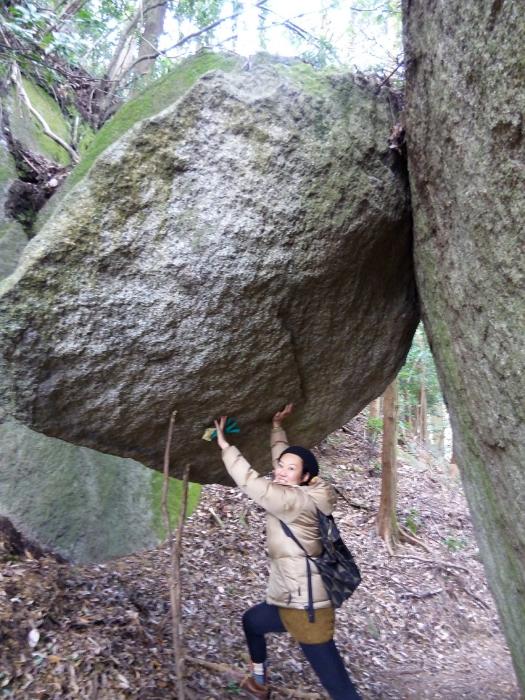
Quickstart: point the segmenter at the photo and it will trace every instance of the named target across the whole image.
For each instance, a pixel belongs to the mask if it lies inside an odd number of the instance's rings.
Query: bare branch
[[[163,486],[161,502],[161,508],[170,546],[170,595],[174,657],[176,674],[177,690],[177,698],[181,700],[185,699],[184,668],[184,653],[182,636],[181,613],[181,601],[182,597],[180,564],[181,560],[184,523],[187,510],[189,479],[189,466],[185,466],[183,474],[182,493],[179,505],[179,514],[176,534],[174,538],[171,526],[168,508],[169,472],[170,455],[173,432],[177,411],[175,410],[171,413],[165,449],[163,471]]]
[[[165,449],[163,471],[163,486],[161,500],[161,511],[163,515],[165,529],[170,539],[172,531],[167,502],[169,486],[169,468],[170,454],[173,431],[177,413],[175,409],[171,415],[168,430],[168,432]]]
[[[23,101],[30,112],[38,120],[42,127],[45,135],[50,138],[67,151],[74,163],[79,163],[79,158],[78,153],[66,142],[59,136],[52,131],[43,117],[33,106],[25,89],[21,77],[20,71],[17,64],[13,63],[12,65],[11,78],[19,93]]]
[[[466,573],[470,574],[472,572],[464,567],[460,565],[455,564],[432,559],[426,559],[418,557],[414,555],[394,554],[393,556],[396,558],[411,559],[424,563],[428,564],[444,569],[450,568],[451,569],[457,569]]]
[[[199,30],[187,35],[171,46],[165,49],[156,51],[144,56],[140,57],[123,72],[118,81],[119,82],[140,63],[146,60],[150,60],[164,54],[168,58],[174,58],[167,55],[170,51],[178,48],[192,40],[206,33],[211,31],[224,22],[235,19],[243,13],[243,9],[225,17],[217,20]],[[267,9],[265,5],[268,0],[261,0],[254,5],[258,8]],[[231,36],[220,44],[225,43],[225,41],[231,40]]]

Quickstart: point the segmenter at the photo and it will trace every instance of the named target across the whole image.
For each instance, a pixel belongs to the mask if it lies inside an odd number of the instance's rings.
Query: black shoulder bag
[[[309,556],[305,548],[285,523],[280,521],[284,532],[288,537],[292,538],[305,554],[306,559],[308,586],[308,618],[310,622],[314,622],[314,613],[310,562],[314,563],[317,567],[328,595],[334,608],[340,607],[345,600],[351,596],[361,582],[361,575],[350,551],[343,542],[333,516],[328,516],[316,509],[323,551],[318,557]]]

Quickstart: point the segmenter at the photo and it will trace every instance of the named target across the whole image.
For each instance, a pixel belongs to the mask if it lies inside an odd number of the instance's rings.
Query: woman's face
[[[285,485],[300,485],[308,480],[308,473],[303,475],[303,461],[299,456],[288,453],[281,456],[274,471],[274,482]]]

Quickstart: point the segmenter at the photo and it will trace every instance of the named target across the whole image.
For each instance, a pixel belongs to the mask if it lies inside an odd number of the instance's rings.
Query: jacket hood
[[[332,485],[318,477],[314,477],[307,486],[300,487],[307,490],[308,495],[313,499],[318,509],[322,511],[326,515],[330,515],[336,507],[337,495],[335,490]]]

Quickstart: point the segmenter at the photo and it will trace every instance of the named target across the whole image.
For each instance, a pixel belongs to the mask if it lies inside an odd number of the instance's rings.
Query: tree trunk
[[[438,404],[438,408],[436,412],[435,421],[435,440],[434,440],[436,449],[439,455],[443,457],[445,453],[445,423],[444,408],[441,400]]]
[[[134,76],[138,77],[147,75],[153,68],[156,58],[156,53],[160,37],[162,35],[167,7],[167,0],[146,0],[144,5],[143,20],[143,30],[139,41],[137,63],[133,71]]]
[[[383,538],[390,553],[392,553],[399,539],[399,528],[396,515],[397,474],[396,453],[397,431],[397,380],[394,380],[387,388],[383,396],[383,440],[381,461],[382,467],[380,506],[377,518],[377,533]]]
[[[371,441],[375,442],[378,435],[378,428],[375,419],[379,418],[380,414],[380,396],[369,404],[368,409],[368,422],[366,426],[366,437]]]
[[[369,418],[375,418],[379,417],[380,413],[380,405],[381,399],[379,396],[378,398],[373,400],[369,405]]]
[[[420,385],[419,415],[419,435],[420,441],[424,444],[426,444],[428,440],[427,417],[427,407],[426,390],[423,380]]]
[[[456,479],[459,475],[459,471],[457,458],[456,445],[456,439],[453,432],[452,437],[452,452],[449,467],[449,474],[452,478]]]

